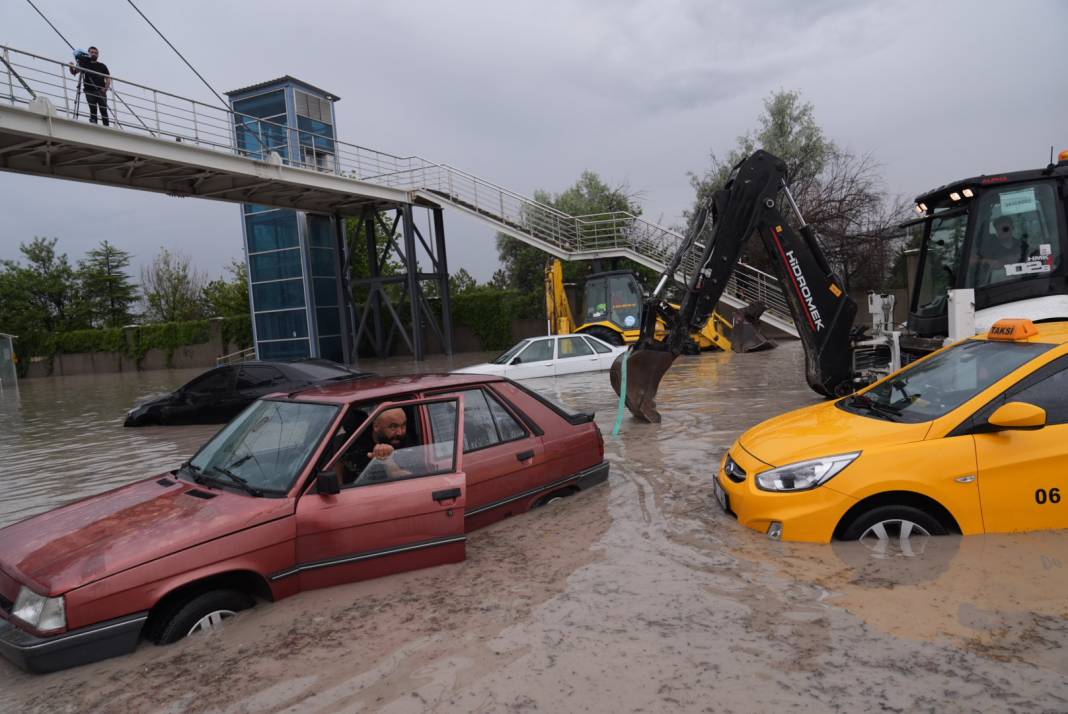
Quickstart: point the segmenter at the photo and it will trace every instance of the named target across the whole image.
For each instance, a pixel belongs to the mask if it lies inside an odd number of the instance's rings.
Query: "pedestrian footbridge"
[[[359,215],[371,208],[409,204],[444,205],[466,212],[504,233],[566,261],[624,257],[657,271],[664,269],[683,241],[683,235],[625,212],[572,216],[451,166],[414,156],[402,157],[335,140],[327,136],[233,112],[227,107],[194,100],[112,76],[113,91],[108,93],[111,127],[87,123],[85,102],[67,63],[0,45],[0,170],[192,197],[340,215]],[[759,300],[768,308],[761,319],[786,333],[797,334],[781,288],[773,276],[741,263],[721,299],[734,308]],[[676,278],[683,281],[695,267],[697,256],[691,253],[683,262]],[[302,146],[299,157],[279,147]]]

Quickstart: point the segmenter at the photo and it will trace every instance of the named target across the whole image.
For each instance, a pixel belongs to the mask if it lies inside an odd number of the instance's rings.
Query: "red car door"
[[[523,509],[524,496],[551,481],[546,465],[541,437],[533,433],[508,411],[498,397],[483,387],[476,387],[455,393],[464,398],[463,415],[465,430],[462,444],[468,487],[466,509],[469,530],[482,527]],[[439,425],[435,415],[439,407],[432,407],[430,411],[432,428],[444,438],[452,436]]]
[[[405,412],[412,437],[393,453],[391,472],[383,471],[381,477],[366,479],[376,466],[373,459],[353,483],[341,486],[338,494],[320,493],[315,482],[298,501],[296,512],[296,564],[281,576],[299,576],[301,590],[323,587],[465,559],[464,510],[467,488],[462,466],[462,397],[454,396],[381,404],[327,464],[324,471],[331,474],[349,447],[361,447],[375,432],[375,423],[386,413]],[[451,416],[456,430],[451,439],[434,439],[423,423],[423,406],[432,404],[437,411]]]

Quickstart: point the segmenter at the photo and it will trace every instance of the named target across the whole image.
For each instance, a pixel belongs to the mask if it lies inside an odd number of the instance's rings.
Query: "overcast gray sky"
[[[139,0],[138,5],[220,92],[289,73],[341,96],[336,108],[339,139],[381,150],[448,163],[520,192],[565,190],[586,168],[639,194],[646,218],[665,224],[678,223],[694,197],[686,172],[707,169],[709,151],[726,154],[738,136],[754,127],[765,96],[779,88],[800,90],[829,138],[856,153],[871,153],[880,164],[888,192],[909,196],[964,176],[1043,166],[1051,145],[1068,149],[1068,93],[1061,47],[1068,22],[1068,1],[991,2],[900,2],[632,0],[387,1],[380,2]],[[105,238],[135,254],[135,262],[148,262],[160,246],[184,251],[212,276],[241,252],[239,210],[235,205],[0,172],[0,258],[18,258],[18,243],[39,236],[55,237],[73,260]],[[209,92],[124,0],[34,0],[76,47],[98,46],[113,75],[208,101]],[[445,213],[451,271],[464,267],[484,281],[497,266],[492,230],[454,212]],[[24,0],[0,3],[0,43],[65,60],[70,51]]]

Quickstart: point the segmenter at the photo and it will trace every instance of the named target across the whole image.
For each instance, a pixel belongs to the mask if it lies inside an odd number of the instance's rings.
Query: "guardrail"
[[[415,156],[404,157],[337,140],[324,132],[307,131],[156,89],[112,75],[112,90],[107,95],[111,124],[117,130],[151,135],[160,139],[188,143],[203,148],[266,161],[274,153],[288,166],[335,174],[408,192],[423,191],[483,217],[520,238],[551,247],[568,259],[580,259],[610,252],[630,254],[641,262],[663,269],[684,241],[681,234],[625,212],[573,216],[451,166]],[[1,45],[0,102],[27,105],[35,98],[46,97],[61,115],[77,120],[88,116],[80,78],[70,73],[71,64]],[[776,278],[740,262],[727,288],[742,300],[761,300],[781,321],[793,322]],[[697,267],[699,246],[695,246],[682,262],[677,280],[685,281]]]

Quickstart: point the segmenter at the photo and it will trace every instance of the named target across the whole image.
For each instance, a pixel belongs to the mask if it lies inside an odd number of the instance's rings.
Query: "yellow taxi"
[[[871,545],[903,543],[913,536],[1002,532],[1068,528],[1068,322],[1041,323],[1018,319],[998,321],[987,334],[964,340],[933,353],[849,397],[792,411],[764,422],[744,433],[729,449],[714,480],[714,492],[722,508],[746,526],[779,540],[826,542],[834,539],[870,541]]]

